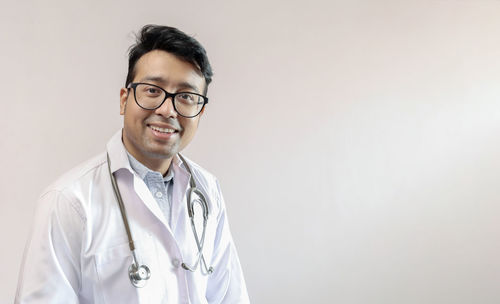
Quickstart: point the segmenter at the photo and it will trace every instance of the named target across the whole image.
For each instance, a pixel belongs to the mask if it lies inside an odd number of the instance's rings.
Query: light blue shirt
[[[173,181],[174,171],[169,169],[165,177],[159,172],[151,170],[145,166],[137,160],[127,151],[127,155],[132,168],[139,176],[143,180],[157,202],[164,215],[166,220],[170,226],[172,221],[171,214],[172,204],[171,206],[172,197]]]

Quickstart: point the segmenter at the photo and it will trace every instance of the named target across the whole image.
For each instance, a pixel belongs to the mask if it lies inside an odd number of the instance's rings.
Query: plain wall
[[[43,188],[68,169],[103,151],[109,138],[121,127],[122,118],[119,114],[119,91],[126,78],[127,52],[136,31],[147,22],[175,26],[196,37],[206,47],[216,75],[208,93],[210,100],[197,135],[185,153],[219,177],[228,207],[229,218],[253,303],[378,303],[383,304],[440,303],[500,303],[500,184],[500,1],[475,0],[421,1],[261,1],[11,1],[1,1],[0,6],[0,93],[1,202],[0,225],[3,273],[0,277],[0,304],[13,302],[23,249],[29,233],[37,198]]]

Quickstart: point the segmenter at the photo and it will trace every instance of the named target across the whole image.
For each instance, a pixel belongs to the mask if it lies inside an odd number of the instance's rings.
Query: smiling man
[[[208,102],[206,95],[213,74],[204,48],[193,38],[174,28],[162,26],[148,25],[143,28],[129,54],[129,67],[125,87],[120,90],[120,113],[124,118],[124,127],[111,138],[104,153],[70,171],[46,189],[40,198],[31,237],[27,244],[18,285],[15,303],[249,303],[241,268],[228,226],[224,201],[217,180],[209,173],[179,153],[192,140]]]
[[[154,50],[145,54],[138,60],[134,69],[134,82],[127,83],[127,88],[122,88],[120,93],[121,113],[124,117],[123,142],[127,150],[140,162],[154,171],[167,172],[172,158],[188,144],[195,135],[207,98],[200,94],[205,93],[207,84],[203,74],[191,63],[179,58],[175,55],[161,50]],[[173,98],[174,102],[165,102],[160,106],[164,99],[169,97]]]

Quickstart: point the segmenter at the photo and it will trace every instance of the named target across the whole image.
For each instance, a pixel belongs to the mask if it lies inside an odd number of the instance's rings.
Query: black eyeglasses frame
[[[208,102],[208,97],[203,95],[191,92],[183,91],[178,92],[174,93],[171,93],[165,90],[161,87],[150,83],[140,82],[130,83],[127,87],[128,90],[133,89],[134,93],[134,99],[137,105],[141,108],[147,110],[155,110],[161,107],[168,98],[171,97],[173,106],[176,113],[183,117],[188,118],[193,118],[199,115],[202,111],[204,107]],[[141,85],[147,85],[152,86],[159,89],[165,93],[165,97],[163,101],[157,106],[153,108],[148,108],[144,107],[137,101],[136,92],[136,86]],[[177,110],[175,102],[175,96],[183,93],[187,93],[197,95],[203,99],[203,104],[199,111],[196,115],[191,116],[187,116],[182,114]]]

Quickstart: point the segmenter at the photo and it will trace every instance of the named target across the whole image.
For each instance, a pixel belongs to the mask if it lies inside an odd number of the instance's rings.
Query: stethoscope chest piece
[[[137,265],[136,263],[132,263],[128,269],[129,275],[130,280],[132,284],[133,285],[138,288],[144,287],[147,281],[150,277],[151,273],[149,269],[146,265],[142,265],[138,266]]]

